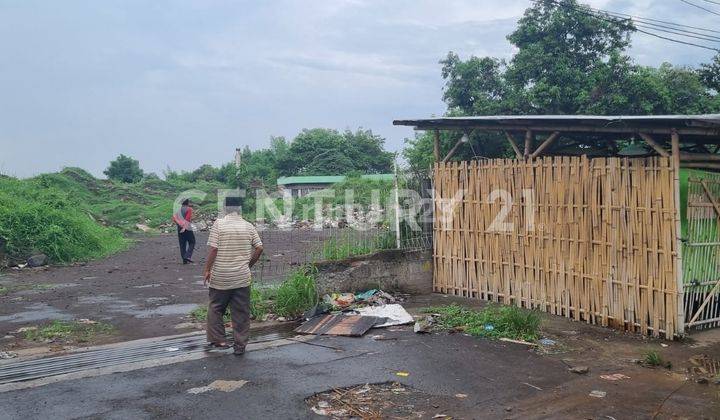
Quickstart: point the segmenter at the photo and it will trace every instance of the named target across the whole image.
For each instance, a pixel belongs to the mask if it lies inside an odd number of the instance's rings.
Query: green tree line
[[[516,51],[509,60],[471,56],[464,59],[452,51],[440,62],[442,76],[445,82],[443,94],[448,116],[493,115],[550,115],[557,114],[580,115],[587,114],[608,115],[695,114],[720,112],[720,54],[712,62],[693,68],[665,63],[657,67],[638,65],[628,54],[632,36],[636,31],[632,21],[597,15],[589,7],[574,0],[536,0],[519,21],[516,28],[507,38]],[[455,155],[456,160],[466,160],[475,156],[492,157],[509,157],[514,155],[505,138],[493,133],[478,133],[471,136],[470,146],[464,145]],[[424,133],[407,140],[403,155],[415,170],[425,170],[431,165],[433,157],[433,133]],[[607,143],[584,134],[581,139],[565,136],[555,143],[549,151],[555,153],[577,153],[581,147],[588,155],[607,147]],[[458,138],[443,138],[443,154],[447,152]]]

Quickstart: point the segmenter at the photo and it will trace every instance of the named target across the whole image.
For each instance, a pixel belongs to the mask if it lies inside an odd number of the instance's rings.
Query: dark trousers
[[[223,317],[227,307],[230,306],[230,313],[233,326],[233,330],[234,346],[235,350],[244,350],[249,338],[250,326],[250,286],[241,288],[225,290],[220,290],[209,287],[209,305],[207,319],[207,341],[213,343],[220,343],[225,342],[225,330]]]
[[[193,232],[188,230],[181,232],[178,229],[178,236],[181,256],[183,261],[191,259],[193,254],[194,249],[196,240]]]

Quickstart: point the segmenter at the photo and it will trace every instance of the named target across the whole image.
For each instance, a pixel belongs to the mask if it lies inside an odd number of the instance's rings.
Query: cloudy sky
[[[113,157],[123,152],[140,160],[143,169],[161,174],[165,168],[192,169],[203,163],[219,164],[231,160],[235,146],[265,147],[271,135],[292,138],[301,128],[322,127],[341,129],[367,127],[387,138],[387,149],[400,150],[411,129],[391,126],[393,118],[424,117],[443,113],[439,60],[452,50],[465,57],[471,54],[509,57],[513,51],[506,38],[530,0],[324,0],[226,1],[222,0],[152,1],[131,0],[73,1],[0,0],[0,172],[22,177],[70,166],[82,166],[98,176]],[[676,0],[590,0],[594,7],[710,28],[720,28],[720,18]],[[634,37],[632,54],[639,63],[656,65],[664,61],[695,66],[712,58],[710,51],[678,45],[638,34]]]

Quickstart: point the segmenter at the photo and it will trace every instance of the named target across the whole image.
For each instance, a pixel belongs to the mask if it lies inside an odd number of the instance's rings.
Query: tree
[[[348,130],[343,133],[330,129],[317,128],[313,129],[305,129],[294,138],[285,154],[278,159],[278,168],[281,175],[336,175],[356,171],[364,173],[379,173],[392,171],[393,154],[384,150],[384,139],[374,134],[369,130],[360,129],[354,132]]]
[[[585,114],[614,115],[680,114],[717,112],[720,108],[720,98],[715,88],[720,72],[720,58],[698,70],[664,64],[658,68],[637,66],[626,53],[634,27],[631,21],[597,14],[575,0],[537,0],[526,11],[508,38],[517,51],[509,61],[490,57],[470,57],[464,60],[451,51],[440,63],[445,85],[443,95],[450,116],[470,115]],[[477,155],[487,157],[514,157],[503,135],[494,133],[475,133],[470,136],[470,145],[459,148],[454,159],[467,159]],[[563,135],[547,151],[569,153],[603,153],[609,143],[591,135],[577,136]],[[428,160],[423,153],[432,151],[432,136],[421,135],[406,142],[407,146],[403,153],[413,167],[426,169]],[[443,141],[451,146],[456,142],[455,138]]]
[[[139,165],[138,161],[121,153],[115,160],[111,161],[109,166],[103,173],[110,179],[128,183],[132,183],[140,181],[143,176],[143,172]]]
[[[713,58],[712,62],[706,64],[702,64],[699,73],[701,79],[708,88],[713,89],[716,93],[720,93],[720,53]]]

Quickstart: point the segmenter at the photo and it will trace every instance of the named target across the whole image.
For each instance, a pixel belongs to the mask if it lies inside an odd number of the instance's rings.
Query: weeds
[[[288,279],[283,282],[278,289],[275,299],[275,313],[280,316],[292,318],[299,316],[305,311],[316,305],[318,301],[318,297],[315,280],[315,273],[311,267],[303,267],[291,273]]]
[[[541,318],[538,312],[522,309],[515,306],[507,306],[491,305],[479,311],[465,308],[455,304],[445,306],[429,308],[425,312],[436,313],[440,315],[439,324],[440,328],[448,330],[453,329],[460,329],[474,336],[493,338],[507,338],[533,341],[539,339],[539,329],[541,322]]]
[[[671,362],[665,361],[659,353],[655,350],[648,350],[643,356],[642,361],[644,365],[654,367],[659,367],[661,366],[670,369],[672,366]]]
[[[54,341],[58,340],[78,342],[87,342],[96,335],[101,334],[107,334],[113,331],[113,326],[103,323],[85,323],[74,321],[58,321],[56,320],[46,326],[34,329],[29,329],[25,331],[24,338],[28,340],[35,341],[47,340]]]

